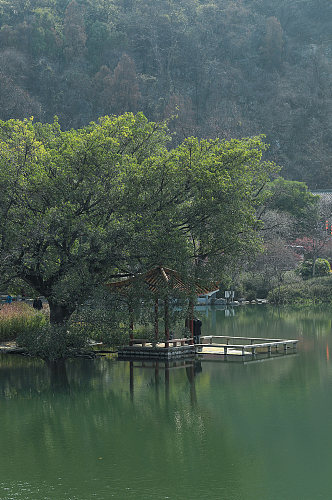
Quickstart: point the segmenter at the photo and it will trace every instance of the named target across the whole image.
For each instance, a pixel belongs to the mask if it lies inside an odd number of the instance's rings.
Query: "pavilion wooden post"
[[[159,330],[158,313],[159,306],[158,303],[158,298],[156,298],[155,301],[155,305],[154,309],[155,313],[155,340],[157,344],[158,342],[159,334]]]
[[[194,344],[194,303],[192,298],[191,297],[189,304],[189,325],[191,333],[191,338],[190,343],[191,345]]]
[[[129,320],[130,336],[129,345],[132,346],[133,344],[134,335],[133,334],[134,323],[133,316],[133,308],[130,300],[129,305]]]
[[[168,297],[166,297],[164,303],[164,313],[165,331],[165,337],[166,339],[165,344],[165,348],[169,348],[169,306]]]

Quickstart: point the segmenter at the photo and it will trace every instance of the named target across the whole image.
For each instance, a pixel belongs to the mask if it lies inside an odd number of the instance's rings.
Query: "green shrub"
[[[303,281],[301,277],[298,272],[295,271],[297,270],[289,270],[291,271],[286,271],[283,275],[283,285],[299,283],[302,283]]]
[[[254,300],[257,298],[266,298],[269,291],[273,286],[270,278],[265,275],[265,273],[257,272],[250,272],[243,275],[242,295],[248,300]]]
[[[17,339],[17,345],[26,349],[29,354],[33,356],[38,356],[47,360],[54,361],[67,358],[87,347],[87,337],[83,334],[81,330],[74,327],[69,330],[67,326],[48,325],[41,328],[37,328],[34,330],[27,330],[21,333],[20,334]]]
[[[319,277],[328,276],[331,271],[331,267],[329,263],[326,259],[317,258],[315,262],[315,277]],[[301,263],[298,269],[299,274],[305,279],[312,278],[313,276],[313,260],[309,259]]]
[[[297,283],[288,284],[275,288],[269,292],[268,298],[269,302],[277,304],[307,304],[332,303],[332,278],[330,277],[315,278]]]
[[[249,290],[246,292],[245,299],[249,301],[256,300],[257,296],[256,293],[257,292],[253,290]]]

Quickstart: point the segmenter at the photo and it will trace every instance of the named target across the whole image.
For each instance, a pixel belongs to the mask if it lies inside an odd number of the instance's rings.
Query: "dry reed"
[[[39,312],[39,311],[34,310],[32,306],[23,302],[14,302],[11,304],[5,304],[0,307],[0,341],[16,340],[17,335],[28,330],[33,330],[48,324],[49,320],[48,315],[48,311],[44,310]]]

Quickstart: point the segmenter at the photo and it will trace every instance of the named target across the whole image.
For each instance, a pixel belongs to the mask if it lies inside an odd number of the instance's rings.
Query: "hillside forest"
[[[182,142],[185,137],[193,135],[203,138],[219,137],[226,140],[263,134],[270,145],[265,158],[283,166],[282,175],[289,179],[306,181],[311,189],[331,189],[331,112],[332,40],[331,35],[332,3],[327,0],[154,0],[0,0],[0,119],[35,117],[35,121],[52,122],[56,114],[63,129],[83,127],[99,116],[141,111],[151,120],[158,121],[168,118],[174,146]]]

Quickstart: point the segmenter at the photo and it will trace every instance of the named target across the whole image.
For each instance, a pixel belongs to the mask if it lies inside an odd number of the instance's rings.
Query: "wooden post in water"
[[[155,395],[157,403],[159,404],[159,361],[156,361],[155,364],[154,372],[155,382]]]
[[[133,400],[134,392],[134,368],[133,363],[134,362],[130,361],[130,394],[131,400]]]
[[[170,402],[169,401],[169,385],[170,381],[169,374],[169,362],[167,361],[165,361],[165,391],[166,403]]]
[[[155,385],[158,386],[159,382],[159,363],[157,360],[155,363]]]

